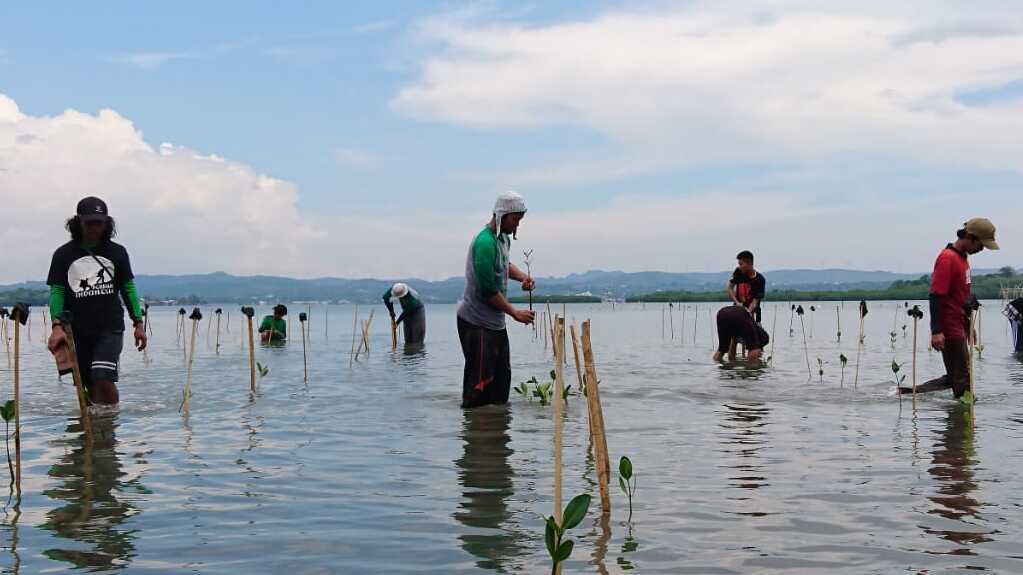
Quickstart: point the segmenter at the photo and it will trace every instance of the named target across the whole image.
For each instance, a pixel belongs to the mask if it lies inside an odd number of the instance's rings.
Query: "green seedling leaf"
[[[631,460],[625,456],[621,456],[619,464],[619,473],[624,479],[628,480],[632,479],[633,467]]]
[[[550,378],[553,382],[554,381],[557,379],[556,376],[556,372],[555,370],[552,370],[549,372]]]
[[[15,404],[14,400],[7,400],[0,409],[0,415],[5,422],[9,422],[14,418],[15,414]]]
[[[891,366],[892,371],[896,374],[900,371],[901,367],[897,362],[893,360]]]
[[[269,367],[267,366],[263,366],[261,363],[257,362],[257,369],[260,375],[260,377],[265,377],[269,372]]]
[[[567,530],[575,527],[584,519],[591,501],[591,496],[587,494],[582,494],[573,498],[565,508],[563,519],[563,529]]]
[[[840,354],[840,361],[843,368],[847,365],[848,359],[844,354]]]
[[[565,540],[557,550],[556,554],[552,557],[555,563],[561,563],[569,558],[574,548],[574,542],[571,540]]]
[[[557,525],[553,517],[546,517],[545,540],[546,547],[551,557],[554,558],[557,551]]]

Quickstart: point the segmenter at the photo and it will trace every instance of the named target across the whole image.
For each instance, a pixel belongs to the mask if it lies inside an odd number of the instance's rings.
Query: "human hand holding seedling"
[[[513,319],[518,322],[524,324],[529,325],[533,323],[535,319],[535,312],[530,310],[515,310],[512,314]]]
[[[134,340],[136,349],[141,352],[145,350],[147,346],[148,340],[144,322],[142,321],[136,321],[134,328]]]

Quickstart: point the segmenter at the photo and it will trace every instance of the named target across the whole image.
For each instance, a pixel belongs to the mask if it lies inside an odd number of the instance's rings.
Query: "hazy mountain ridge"
[[[221,272],[204,274],[174,275],[138,275],[136,279],[140,292],[150,300],[161,298],[173,299],[196,296],[207,301],[334,301],[375,302],[396,281],[403,281],[414,287],[427,302],[436,303],[454,302],[461,298],[464,288],[464,278],[459,276],[437,281],[408,278],[382,280],[369,278],[356,279],[328,278],[299,279],[276,276],[237,276]],[[554,295],[589,293],[597,296],[621,298],[660,291],[683,290],[702,292],[723,290],[732,271],[675,273],[658,271],[632,272],[591,270],[562,277],[538,278],[538,293]],[[879,270],[871,271],[840,269],[781,269],[764,271],[770,289],[826,290],[883,289],[896,280],[916,280],[925,273],[899,273]],[[1,287],[0,292],[16,290],[20,288],[34,290],[45,289],[44,282],[25,282]],[[975,269],[974,275],[994,273],[998,270]],[[518,295],[518,289],[513,286],[511,296]]]

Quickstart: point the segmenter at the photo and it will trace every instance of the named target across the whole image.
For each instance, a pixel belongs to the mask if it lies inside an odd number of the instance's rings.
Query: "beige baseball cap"
[[[993,223],[987,218],[973,218],[964,223],[964,229],[966,233],[974,236],[982,243],[985,248],[992,250],[998,250],[999,248],[995,238],[996,229]]]

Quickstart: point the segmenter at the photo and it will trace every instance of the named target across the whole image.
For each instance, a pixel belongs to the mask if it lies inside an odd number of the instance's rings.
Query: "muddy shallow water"
[[[225,306],[219,356],[213,328],[202,322],[193,371],[193,398],[187,414],[178,411],[185,378],[183,350],[175,341],[176,309],[153,308],[153,347],[145,357],[131,349],[122,356],[121,411],[96,417],[94,443],[84,442],[70,379],[61,383],[43,346],[38,316],[23,356],[23,497],[6,505],[0,528],[0,568],[25,573],[61,572],[74,568],[97,571],[235,573],[370,573],[549,572],[541,518],[552,506],[552,410],[513,394],[510,405],[463,412],[459,407],[462,363],[452,306],[430,306],[426,349],[392,351],[383,307],[374,319],[371,354],[350,368],[352,306],[312,308],[308,382],[303,382],[302,342],[257,349],[257,360],[270,369],[252,395],[237,306]],[[1023,399],[1023,363],[1013,354],[998,302],[985,302],[984,355],[975,363],[979,401],[972,413],[952,401],[948,392],[912,399],[891,397],[893,358],[910,371],[913,335],[901,302],[872,303],[858,385],[854,386],[856,310],[852,302],[840,306],[843,338],[836,342],[836,304],[823,302],[804,322],[811,366],[809,375],[799,321],[790,322],[788,304],[766,305],[763,324],[770,331],[778,312],[771,368],[756,370],[713,365],[711,312],[722,304],[691,304],[668,320],[661,305],[569,305],[569,321],[590,318],[613,469],[621,454],[633,459],[638,485],[631,524],[613,472],[613,516],[602,519],[595,508],[571,535],[578,546],[563,572],[712,573],[1023,573]],[[596,490],[583,397],[569,399],[565,428],[565,497]],[[552,369],[550,353],[528,327],[511,327],[514,384]],[[943,372],[939,355],[927,351],[921,336],[918,354],[920,382]],[[0,370],[0,394],[9,398],[12,374]],[[850,357],[843,375],[838,354]]]

